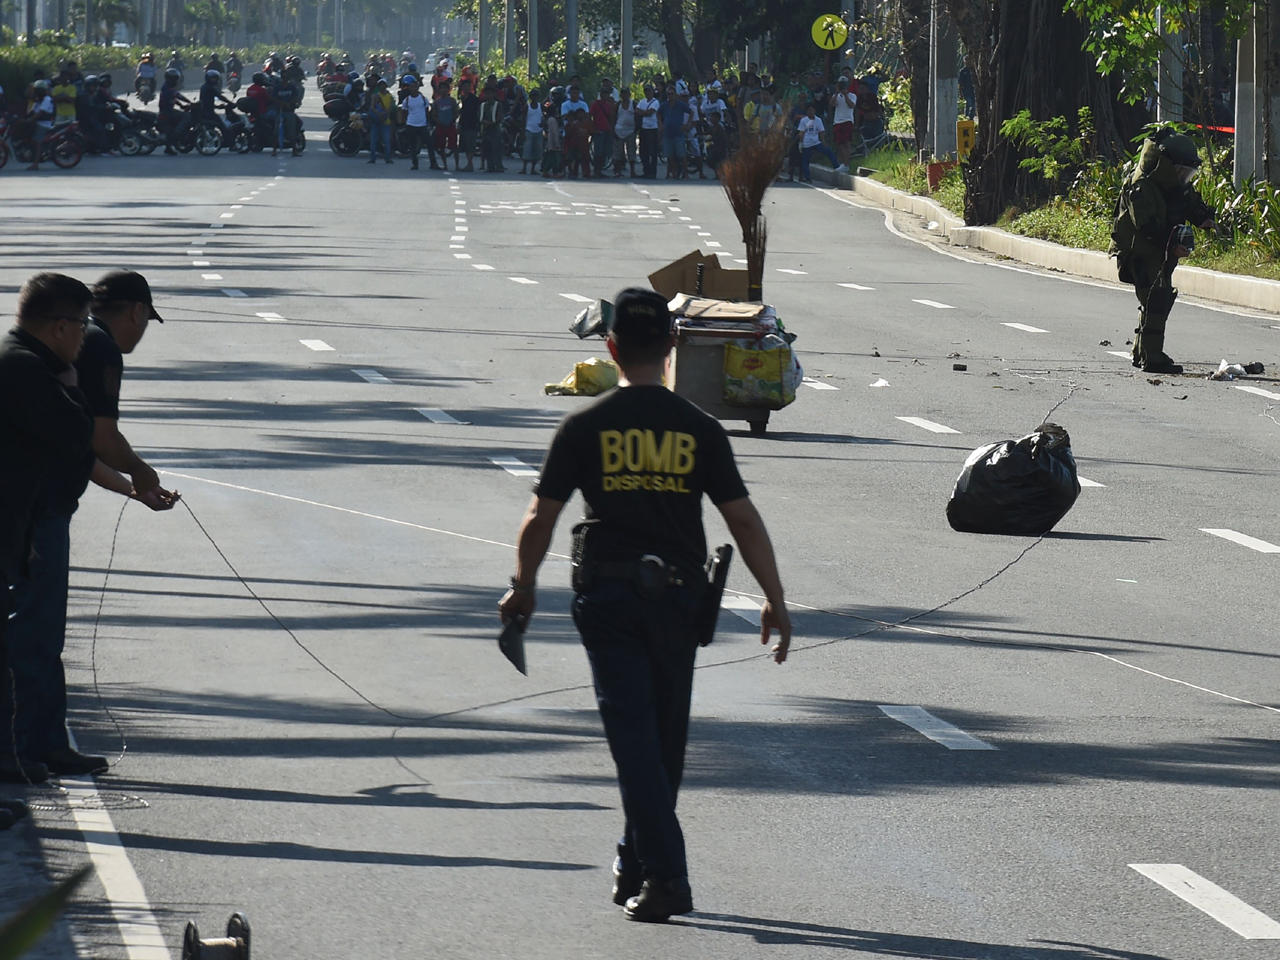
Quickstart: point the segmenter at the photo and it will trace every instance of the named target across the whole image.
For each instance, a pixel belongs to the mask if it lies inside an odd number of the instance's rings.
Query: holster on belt
[[[723,594],[733,554],[733,547],[728,543],[716,548],[706,562],[707,588],[702,596],[697,615],[696,632],[701,646],[706,646],[713,641]]]

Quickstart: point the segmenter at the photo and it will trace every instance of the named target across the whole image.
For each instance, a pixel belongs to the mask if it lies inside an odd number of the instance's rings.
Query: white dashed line
[[[253,195],[244,197],[238,199],[242,203],[247,202],[251,202],[253,199]]]
[[[1105,488],[1104,484],[1077,475],[1077,479],[1082,488]]]
[[[1242,385],[1236,384],[1235,388],[1242,391],[1265,397],[1266,398],[1280,401],[1280,394],[1263,389],[1255,386],[1247,385]]]
[[[799,270],[788,268],[777,268],[777,272],[792,275],[807,275],[806,271]]]
[[[576,293],[561,293],[560,296],[573,302],[580,303],[589,303],[593,302],[593,299]]]
[[[451,243],[448,249],[455,250],[465,249],[465,245],[458,243]]]
[[[260,312],[255,314],[258,318],[275,322],[283,321],[286,319],[277,313],[271,312]]]
[[[458,233],[465,233],[469,232],[469,228],[466,226],[456,226],[454,230]]]
[[[190,249],[186,251],[186,255],[191,256],[200,256],[205,252],[201,249]]]
[[[219,215],[223,219],[229,219],[234,217],[235,213],[225,212]]]
[[[472,259],[472,255],[465,253],[454,253],[453,255],[455,259],[464,260],[468,260]]]
[[[451,242],[458,242],[463,241],[466,239],[464,235],[454,235],[450,237]]]
[[[225,224],[221,223],[212,223],[208,225],[212,229],[221,229],[225,227]]]
[[[206,267],[211,266],[211,261],[205,260],[192,260],[192,266],[199,267]]]
[[[457,224],[464,224],[467,222],[465,217],[455,217],[453,221]]]
[[[954,309],[953,306],[943,303],[927,299],[913,299],[913,302],[936,309]]]
[[[850,282],[837,283],[838,286],[849,289],[859,291],[874,291],[873,287],[866,286]]]
[[[539,476],[539,471],[516,458],[515,457],[489,457],[490,462],[516,477],[535,477]]]
[[[1029,333],[1036,334],[1049,333],[1047,330],[1026,324],[1015,322],[1003,322],[1002,325],[1010,328]]]
[[[965,751],[990,751],[999,749],[992,745],[935,716],[920,706],[878,705],[879,709],[887,716],[913,729],[950,750]]]
[[[1271,554],[1280,553],[1280,546],[1247,535],[1234,530],[1223,528],[1199,528],[1204,532],[1238,544],[1249,548],[1261,553]]]
[[[746,597],[726,595],[722,597],[721,608],[735,615],[753,625],[759,627],[761,622],[761,607],[759,602]]]
[[[1132,360],[1132,354],[1125,351],[1107,351],[1110,355],[1130,361]]]
[[[707,231],[700,231],[696,234],[701,237],[708,237],[712,236],[712,233]]]
[[[708,241],[704,244],[709,248],[718,248],[722,245],[718,242],[712,241]]]
[[[299,343],[311,350],[319,352],[325,352],[334,351],[334,348],[322,340],[312,339],[300,339]]]
[[[201,279],[209,281],[221,281],[224,277],[220,274],[214,273],[201,273]]]
[[[469,422],[458,420],[443,410],[432,408],[415,408],[415,411],[425,418],[434,423],[443,424],[465,424]]]
[[[516,276],[508,277],[511,281],[524,285],[534,285],[540,282],[526,277]]]
[[[673,212],[677,213],[681,212],[681,208],[673,206],[670,206],[667,208],[669,212]]]
[[[484,264],[476,264],[474,263],[470,265],[477,270],[486,271],[491,271],[495,269],[492,265]]]
[[[232,288],[224,288],[220,291],[226,296],[234,298],[245,298],[248,296],[243,290]]]
[[[692,218],[687,216],[682,216],[677,219],[682,222],[691,222]]]
[[[839,390],[835,386],[805,376],[802,380],[802,384],[817,390]]]
[[[1180,864],[1128,864],[1134,870],[1246,939],[1280,939],[1280,923],[1264,914],[1224,889]]]
[[[908,417],[898,416],[896,419],[932,432],[943,434],[959,434],[958,430],[918,417]]]
[[[352,372],[359,377],[369,383],[384,384],[391,384],[391,380],[376,370],[372,369],[353,369]]]
[[[232,204],[230,207],[231,210],[238,210],[243,208],[243,204]]]
[[[279,181],[284,179],[284,177],[280,175],[279,175],[275,177],[274,176],[274,180]],[[283,167],[279,168],[282,169],[286,169]]]

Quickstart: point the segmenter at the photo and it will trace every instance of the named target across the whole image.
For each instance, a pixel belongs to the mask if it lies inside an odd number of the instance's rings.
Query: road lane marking
[[[535,477],[539,476],[539,470],[526,464],[514,457],[502,456],[502,457],[489,457],[490,462],[516,477]]]
[[[702,229],[701,225],[694,224],[690,224],[689,229],[697,231]]]
[[[793,275],[807,275],[806,271],[799,270],[788,268],[777,268],[777,272]]]
[[[243,208],[243,204],[232,204],[229,209],[234,210],[238,210]]]
[[[759,602],[748,597],[724,595],[721,602],[721,608],[735,615],[756,627],[761,626],[761,607]]]
[[[1130,352],[1122,351],[1106,351],[1111,355],[1123,359],[1131,361],[1133,356]]]
[[[890,718],[910,727],[930,739],[951,750],[984,751],[992,751],[998,748],[933,715],[919,706],[878,705],[878,709]]]
[[[461,235],[454,235],[449,239],[453,242],[461,242],[466,240],[465,236]]]
[[[229,212],[225,212],[220,214],[220,218],[224,219],[228,219],[233,218],[236,214]]]
[[[708,241],[704,244],[709,248],[718,248],[722,245],[718,242],[712,241]]]
[[[203,255],[204,251],[201,249],[189,249],[185,252],[187,256],[198,257]]]
[[[324,341],[315,339],[300,339],[299,343],[314,351],[321,352],[334,351],[335,349]]]
[[[477,270],[486,271],[491,271],[495,269],[492,265],[484,264],[478,264],[474,263],[470,265]]]
[[[466,424],[469,422],[459,420],[442,410],[434,408],[414,408],[419,414],[433,423],[446,424]]]
[[[682,216],[677,219],[682,222],[691,222],[692,218],[688,216]]]
[[[472,259],[472,255],[465,253],[454,253],[453,255],[455,259],[466,260]]]
[[[673,206],[670,206],[667,208],[669,212],[674,212],[678,213],[681,212],[681,208]]]
[[[1280,939],[1280,923],[1241,900],[1226,890],[1180,864],[1128,864],[1129,867],[1246,939]]]
[[[1047,330],[1026,324],[1015,322],[1003,322],[1002,325],[1018,330],[1029,333],[1049,333]]]
[[[376,370],[364,368],[365,369],[353,369],[352,372],[367,382],[379,384],[391,384],[391,380]]]
[[[932,432],[942,434],[958,434],[961,432],[955,429],[918,417],[908,417],[898,416],[896,419]]]
[[[465,233],[469,232],[469,227],[463,225],[459,225],[454,228],[457,233]]]
[[[707,231],[700,231],[696,234],[701,237],[708,237],[712,236],[712,233]]]
[[[802,380],[802,384],[817,390],[838,390],[838,388],[827,383],[805,376]]]
[[[875,288],[850,282],[837,283],[838,286],[857,291],[873,291]]]
[[[1077,479],[1082,488],[1105,488],[1104,484],[1082,477],[1078,475]]]
[[[467,222],[465,217],[455,217],[453,221],[457,224],[464,224]]]
[[[1280,546],[1247,535],[1228,528],[1200,528],[1201,531],[1249,548],[1261,553],[1273,554],[1280,553]]]
[[[913,302],[936,309],[953,309],[955,308],[951,305],[936,301],[927,299],[913,299]]]
[[[1247,385],[1243,385],[1235,384],[1236,389],[1271,399],[1280,401],[1280,394],[1263,389],[1255,386]]]
[[[573,293],[561,293],[560,296],[573,302],[580,303],[589,303],[594,302],[592,298]]]
[[[457,243],[452,243],[449,245],[449,249],[454,250],[458,250],[465,249],[465,244]]]
[[[197,259],[192,261],[192,266],[201,267],[206,267],[211,266],[211,261],[205,260],[201,260]]]
[[[540,282],[526,277],[516,276],[508,277],[511,281],[524,285],[534,285]]]
[[[202,273],[200,278],[210,281],[221,281],[224,277],[220,274],[214,273]]]
[[[243,290],[232,288],[224,288],[220,291],[226,296],[234,298],[247,298],[248,295]]]
[[[286,319],[277,313],[273,312],[259,312],[255,314],[257,317],[265,320],[278,322]]]

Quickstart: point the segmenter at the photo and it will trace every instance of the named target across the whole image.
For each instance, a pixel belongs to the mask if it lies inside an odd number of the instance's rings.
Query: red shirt
[[[596,132],[610,132],[613,128],[613,105],[611,101],[597,98],[590,106],[590,112]]]
[[[246,91],[246,96],[256,101],[258,105],[257,115],[261,116],[270,108],[270,95],[268,90],[264,86],[257,84],[252,84]]]

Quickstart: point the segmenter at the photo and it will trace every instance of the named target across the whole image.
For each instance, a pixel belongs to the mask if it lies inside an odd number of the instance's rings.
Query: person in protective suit
[[[1133,284],[1140,306],[1140,324],[1135,333],[1132,355],[1133,365],[1151,373],[1181,373],[1183,369],[1164,352],[1165,326],[1178,292],[1170,279],[1179,259],[1189,254],[1194,242],[1187,222],[1209,230],[1214,224],[1214,215],[1191,183],[1201,163],[1193,139],[1167,129],[1155,132],[1145,140],[1131,172],[1125,178],[1117,203],[1110,253],[1117,258],[1120,281]]]

